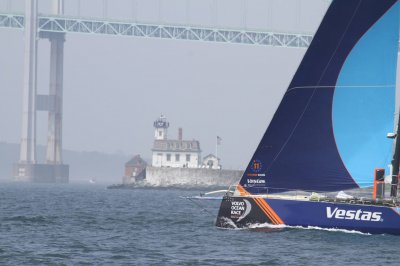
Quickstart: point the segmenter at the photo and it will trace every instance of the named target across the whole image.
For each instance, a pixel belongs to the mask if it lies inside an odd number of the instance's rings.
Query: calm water
[[[0,265],[71,264],[122,264],[145,265],[149,264],[186,265],[237,265],[241,264],[262,265],[336,265],[340,264],[353,265],[399,265],[400,237],[384,235],[363,235],[363,234],[300,229],[285,229],[273,232],[258,232],[247,230],[222,230],[213,226],[219,202],[212,201],[202,202],[207,212],[187,200],[179,198],[179,196],[199,194],[199,191],[170,189],[166,190],[148,189],[126,190],[108,190],[99,185],[32,185],[11,183],[0,185]]]

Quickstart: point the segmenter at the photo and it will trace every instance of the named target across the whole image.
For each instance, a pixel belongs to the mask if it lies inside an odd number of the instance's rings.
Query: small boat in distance
[[[399,2],[395,0],[333,0],[317,31],[274,116],[238,184],[224,195],[215,225],[219,227],[244,228],[256,224],[284,225],[302,227],[333,228],[371,233],[400,234],[400,205],[397,197],[400,149],[400,126],[396,134],[392,133],[394,128],[396,77],[399,31]],[[392,157],[392,180],[390,197],[385,197],[384,176]],[[362,189],[374,186],[373,194]],[[354,195],[355,188],[363,194]]]
[[[89,183],[91,184],[95,184],[96,183],[95,178],[91,178],[90,180],[89,178]]]

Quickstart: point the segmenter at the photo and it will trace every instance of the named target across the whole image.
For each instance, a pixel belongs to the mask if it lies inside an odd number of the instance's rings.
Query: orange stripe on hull
[[[258,198],[257,201],[259,205],[264,211],[273,223],[274,224],[283,224],[283,222],[280,218],[270,206],[266,202],[263,198]]]
[[[274,224],[284,224],[283,222],[273,209],[270,206],[263,198],[253,198],[256,203],[265,214],[271,221]],[[238,185],[237,188],[240,193],[241,196],[250,196],[251,194],[244,189],[241,185]]]
[[[266,208],[268,208],[270,212],[271,212],[273,216],[276,221],[276,224],[284,224],[283,222],[277,214],[264,199],[261,199],[263,203],[264,205],[265,203]]]
[[[277,224],[276,218],[275,220],[274,217],[270,211],[264,206],[262,202],[263,200],[259,198],[254,198],[254,199],[256,203],[260,208],[273,224]]]
[[[251,194],[249,193],[240,185],[238,185],[237,188],[241,196],[247,196]]]

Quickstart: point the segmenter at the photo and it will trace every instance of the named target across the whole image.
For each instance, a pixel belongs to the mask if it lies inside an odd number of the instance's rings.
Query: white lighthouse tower
[[[168,131],[169,123],[164,115],[162,115],[154,122],[155,134],[155,140],[167,140],[167,136]]]

